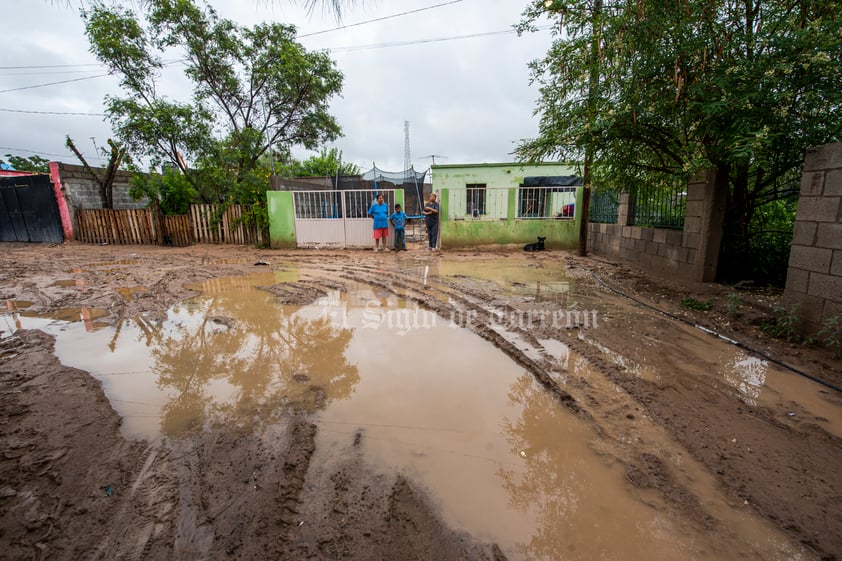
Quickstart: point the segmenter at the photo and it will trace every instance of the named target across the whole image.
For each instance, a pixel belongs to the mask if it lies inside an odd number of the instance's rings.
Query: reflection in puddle
[[[726,381],[737,389],[746,403],[752,406],[757,406],[757,400],[766,381],[766,372],[770,363],[759,358],[748,356],[740,351],[736,353],[732,360],[721,373]]]
[[[135,293],[149,292],[147,288],[142,286],[135,286],[133,287],[123,287],[115,288],[115,292],[121,295],[127,302],[132,300]]]
[[[13,313],[0,313],[0,337],[7,337],[12,335],[20,329],[40,329],[53,334],[74,329],[81,324],[82,333],[96,331],[109,325],[95,320],[108,316],[108,310],[99,308],[66,308],[45,312],[36,312],[25,309],[21,310],[18,308],[28,308],[32,302],[22,301],[7,301],[7,310]]]
[[[83,308],[69,307],[43,312],[36,312],[27,310],[19,312],[23,318],[36,318],[55,321],[53,322],[80,322],[84,324],[87,330],[91,327],[94,320],[100,319],[108,315],[108,310],[100,308]]]
[[[80,279],[76,280],[70,279],[65,279],[61,280],[57,280],[49,286],[66,287],[82,287],[86,285],[85,281]]]
[[[567,303],[573,285],[565,275],[563,267],[556,264],[546,266],[542,264],[523,264],[514,267],[502,266],[499,260],[454,261],[446,259],[430,264],[428,274],[433,276],[458,278],[463,277],[491,282],[503,287],[507,294],[532,297],[537,301],[555,301]]]
[[[405,473],[430,493],[448,523],[499,545],[510,558],[590,560],[595,559],[735,559],[745,556],[745,544],[720,543],[691,524],[674,519],[657,499],[640,500],[630,489],[621,466],[611,465],[589,445],[597,436],[593,428],[563,408],[520,367],[485,340],[385,290],[357,284],[348,292],[334,291],[309,306],[285,306],[272,294],[257,287],[299,280],[299,271],[285,271],[210,281],[195,286],[201,295],[171,308],[162,322],[142,317],[89,333],[75,324],[44,327],[57,336],[56,351],[62,363],[87,370],[100,379],[113,406],[124,418],[122,429],[128,437],[183,437],[208,425],[259,431],[281,421],[290,410],[314,413],[319,425],[318,445],[311,465],[326,465],[343,460],[359,429],[364,457],[382,473],[390,469]],[[570,362],[570,351],[561,344],[545,345],[547,353],[562,365]],[[24,326],[37,319],[18,314]],[[785,548],[769,545],[767,550],[781,551]]]
[[[84,266],[89,268],[102,267],[106,267],[116,265],[136,265],[140,263],[140,260],[128,259],[118,259],[116,260],[108,261],[104,262],[90,263]],[[82,269],[75,269],[74,271],[82,272]]]

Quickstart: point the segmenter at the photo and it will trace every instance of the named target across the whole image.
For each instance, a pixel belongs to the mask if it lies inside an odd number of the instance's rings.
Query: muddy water
[[[357,284],[350,292],[333,292],[309,306],[286,306],[258,287],[299,280],[299,270],[289,270],[208,282],[197,286],[202,295],[170,309],[164,322],[157,323],[142,317],[106,329],[86,330],[84,322],[43,324],[43,318],[19,317],[22,327],[41,327],[57,335],[56,352],[63,363],[87,370],[99,378],[115,409],[124,417],[123,432],[133,438],[183,438],[207,426],[239,426],[260,431],[282,421],[286,410],[311,412],[319,420],[318,447],[312,464],[326,468],[342,459],[358,430],[366,457],[378,472],[399,471],[428,491],[448,523],[499,545],[513,559],[742,559],[750,546],[710,536],[691,522],[680,520],[655,497],[645,496],[628,486],[622,466],[593,444],[599,439],[594,429],[550,398],[524,370],[485,340],[384,290]],[[749,521],[752,544],[769,542],[760,555],[768,560],[798,557],[763,523]],[[563,347],[546,344],[559,359],[573,360]],[[717,495],[714,481],[703,492]]]
[[[635,361],[615,350],[602,348],[617,363],[645,378],[658,380],[658,371],[677,372],[684,376],[690,376],[702,383],[730,394],[753,407],[764,407],[776,412],[781,419],[789,423],[796,423],[803,420],[816,423],[836,436],[842,436],[842,417],[839,413],[842,402],[840,394],[780,365],[684,323],[663,317],[658,319],[670,333],[668,344],[639,331],[635,327],[642,316],[642,311],[629,300],[610,295],[603,295],[599,305],[610,308],[615,316],[612,325],[616,328],[627,329],[637,334],[627,342],[637,347]]]

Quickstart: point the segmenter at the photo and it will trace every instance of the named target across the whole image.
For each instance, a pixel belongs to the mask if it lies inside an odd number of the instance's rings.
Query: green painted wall
[[[293,197],[293,193],[289,191],[267,191],[267,203],[269,219],[269,226],[270,244],[272,248],[281,249],[296,248],[296,242],[294,218]]]
[[[565,163],[548,163],[526,164],[500,163],[491,163],[487,164],[461,165],[435,165],[431,167],[432,182],[433,190],[456,188],[465,188],[467,184],[484,184],[489,188],[505,188],[518,187],[523,183],[524,177],[541,176],[556,176],[577,175],[577,169],[575,164]]]
[[[454,191],[447,189],[441,189],[441,203],[440,244],[443,249],[476,246],[535,242],[538,236],[546,237],[545,246],[549,249],[577,249],[579,241],[580,218],[578,211],[574,219],[519,219],[515,217],[517,205],[517,188],[508,189],[508,211],[505,219],[488,219],[474,220],[459,213],[455,219],[450,211],[450,200]],[[582,209],[582,188],[576,190],[576,209]],[[465,189],[456,189],[457,201],[461,201]]]

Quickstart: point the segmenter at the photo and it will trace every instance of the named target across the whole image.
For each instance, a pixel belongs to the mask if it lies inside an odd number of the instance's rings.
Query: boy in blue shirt
[[[394,247],[396,251],[403,250],[407,250],[405,240],[405,228],[407,216],[402,210],[400,204],[395,204],[395,212],[390,216],[390,220],[394,228],[395,238]]]

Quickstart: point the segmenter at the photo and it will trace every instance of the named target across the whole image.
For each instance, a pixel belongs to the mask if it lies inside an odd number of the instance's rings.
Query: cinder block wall
[[[785,298],[789,306],[796,304],[806,332],[817,332],[828,318],[837,317],[842,321],[842,142],[810,148],[806,153],[786,284]]]
[[[708,235],[704,230],[704,211],[709,201],[707,196],[710,191],[708,187],[709,175],[703,174],[689,181],[687,189],[684,230],[678,230],[631,226],[629,194],[621,195],[617,224],[589,223],[589,248],[593,254],[627,262],[660,275],[694,281],[700,281],[696,260],[702,237]]]
[[[90,176],[81,165],[59,163],[59,172],[65,197],[72,211],[80,208],[89,209],[95,209],[102,208],[99,192],[99,186]],[[113,208],[118,209],[135,209],[144,208],[149,204],[147,199],[136,201],[129,196],[129,181],[132,174],[126,171],[118,171],[115,180],[113,188]],[[104,175],[106,170],[101,168],[94,168],[97,173]]]
[[[64,163],[58,163],[59,180],[61,184],[61,189],[68,209],[73,231],[76,231],[76,209],[98,209],[102,208],[98,185],[83,166]],[[149,201],[145,197],[138,202],[129,196],[129,181],[132,173],[125,171],[118,171],[113,186],[113,209],[136,209],[147,208]],[[101,168],[94,168],[95,172],[104,176],[106,170]]]

